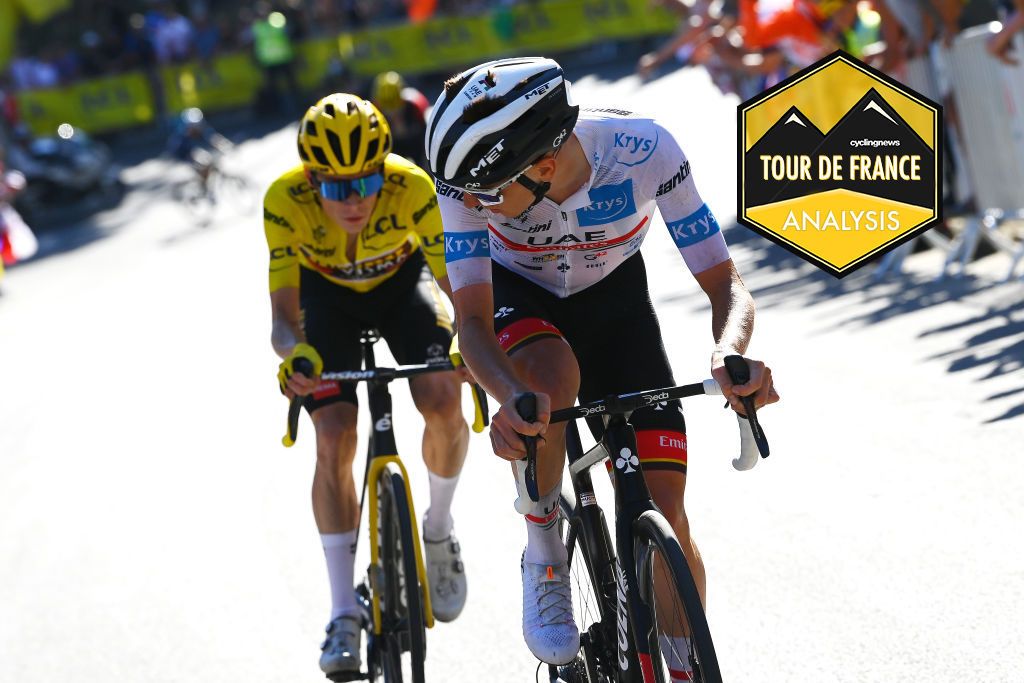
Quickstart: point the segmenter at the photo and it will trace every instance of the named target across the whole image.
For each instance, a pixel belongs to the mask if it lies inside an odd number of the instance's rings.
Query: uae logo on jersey
[[[828,57],[739,106],[739,185],[741,189],[738,221],[835,276],[841,278],[941,221],[940,178],[942,107],[839,50]]]

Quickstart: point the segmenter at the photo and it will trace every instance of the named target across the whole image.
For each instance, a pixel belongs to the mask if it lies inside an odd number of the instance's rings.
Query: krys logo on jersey
[[[941,221],[939,163],[941,157],[941,106],[842,52],[838,51],[739,107],[739,222],[840,278]]]
[[[633,194],[632,179],[628,179],[623,182],[615,185],[605,185],[591,188],[588,192],[591,203],[587,206],[576,211],[578,222],[581,227],[592,226],[610,223],[635,213],[636,209]]]

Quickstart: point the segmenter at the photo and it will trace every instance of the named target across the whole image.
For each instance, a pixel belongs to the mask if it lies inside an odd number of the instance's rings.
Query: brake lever
[[[515,509],[521,514],[527,514],[533,510],[534,505],[540,498],[537,481],[537,467],[536,458],[537,436],[520,435],[525,445],[527,454],[525,458],[514,462],[517,476],[517,487],[519,495],[515,503]],[[520,417],[528,422],[536,422],[537,416],[536,395],[531,392],[525,392],[516,401],[516,410]]]
[[[744,408],[746,418],[750,425],[753,436],[759,452],[762,458],[767,458],[770,454],[768,442],[757,418],[753,396],[743,396],[739,398]],[[750,379],[749,367],[746,360],[740,355],[729,355],[724,358],[725,366],[733,383],[737,385],[746,384]]]

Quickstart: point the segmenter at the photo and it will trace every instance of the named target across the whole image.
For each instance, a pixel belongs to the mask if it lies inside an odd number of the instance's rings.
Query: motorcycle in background
[[[26,130],[18,131],[8,152],[8,164],[25,175],[27,186],[18,196],[16,205],[20,212],[32,221],[44,210],[65,207],[85,200],[113,204],[120,200],[126,188],[120,178],[120,168],[114,163],[109,149],[103,144],[90,138],[84,131],[69,124],[61,124],[55,136],[32,138]]]

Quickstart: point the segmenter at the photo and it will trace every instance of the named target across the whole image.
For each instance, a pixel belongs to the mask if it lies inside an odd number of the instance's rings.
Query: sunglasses
[[[479,189],[470,190],[464,188],[465,191],[472,196],[483,206],[491,206],[500,205],[503,201],[502,191],[518,180],[532,167],[532,163],[515,175],[495,188]]]
[[[375,194],[380,191],[384,183],[384,178],[382,172],[376,172],[359,178],[345,180],[333,179],[325,179],[318,177],[314,177],[315,186],[321,198],[333,201],[344,201],[353,193],[358,194],[360,198],[366,198]]]

